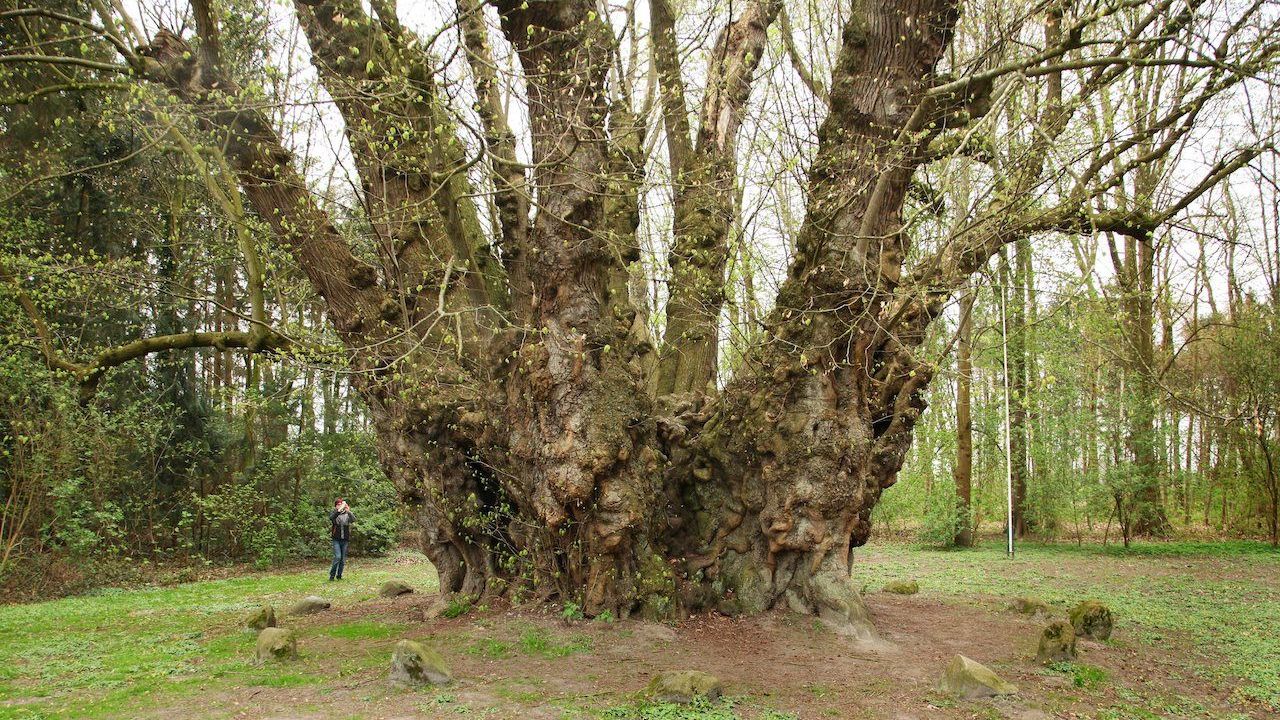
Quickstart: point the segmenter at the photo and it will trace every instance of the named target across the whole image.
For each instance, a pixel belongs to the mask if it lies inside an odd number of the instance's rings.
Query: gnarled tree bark
[[[523,581],[545,596],[573,597],[589,611],[668,613],[679,607],[715,606],[730,612],[760,611],[781,602],[863,637],[870,633],[857,593],[848,582],[849,550],[868,538],[870,509],[901,466],[930,372],[911,353],[923,337],[923,323],[903,334],[882,330],[908,248],[901,215],[908,182],[935,134],[926,123],[946,109],[925,94],[958,12],[945,0],[857,3],[848,26],[810,179],[809,208],[790,276],[766,322],[766,338],[724,394],[702,397],[712,381],[728,228],[733,221],[735,139],[767,29],[779,13],[779,2],[754,3],[720,34],[696,143],[673,140],[678,167],[674,285],[657,401],[648,392],[642,357],[650,348],[626,294],[627,265],[638,258],[633,220],[638,123],[610,103],[603,88],[614,50],[609,29],[585,0],[496,4],[504,33],[519,57],[528,86],[536,216],[502,213],[509,277],[527,279],[529,292],[497,296],[468,219],[448,216],[460,189],[440,179],[462,162],[450,143],[427,140],[456,132],[435,106],[427,57],[398,23],[374,23],[356,3],[297,4],[322,77],[342,110],[377,234],[388,242],[380,268],[357,262],[304,192],[278,137],[255,112],[231,110],[234,88],[208,56],[186,52],[177,37],[164,35],[143,52],[145,74],[197,108],[209,128],[221,134],[254,208],[271,222],[330,305],[335,324],[364,375],[357,385],[372,409],[384,467],[416,509],[445,592],[494,593]],[[460,316],[456,357],[438,350],[449,317]],[[501,145],[503,133],[484,85],[489,144]],[[680,128],[682,92],[667,95],[669,128]],[[467,27],[472,54],[484,61],[478,28]],[[373,107],[372,98],[398,103],[387,121]],[[378,138],[422,139],[385,152]],[[436,342],[434,354],[416,350],[424,336]],[[516,192],[519,180],[509,175],[503,192]]]

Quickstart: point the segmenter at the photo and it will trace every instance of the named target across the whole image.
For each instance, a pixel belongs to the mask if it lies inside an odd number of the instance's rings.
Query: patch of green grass
[[[474,599],[467,595],[456,595],[449,600],[445,609],[442,613],[443,617],[453,619],[470,612],[473,608]]]
[[[429,699],[416,703],[417,708],[425,713],[431,713],[442,707],[450,706],[457,703],[457,697],[453,693],[444,691],[437,688]]]
[[[805,688],[816,698],[820,699],[826,697],[832,693],[832,688],[828,685],[820,683],[806,683]]]
[[[1115,546],[1023,543],[1014,558],[1005,558],[1002,544],[990,543],[968,550],[939,552],[899,545],[869,546],[854,563],[854,583],[874,586],[891,578],[910,577],[918,580],[922,589],[959,602],[971,603],[980,596],[1011,597],[1030,596],[1068,607],[1087,597],[1109,604],[1116,618],[1116,641],[1165,644],[1174,636],[1188,639],[1198,655],[1190,664],[1208,677],[1243,680],[1239,698],[1280,711],[1280,636],[1273,631],[1280,623],[1280,553],[1259,542],[1184,543],[1138,543],[1127,549]]]
[[[490,638],[484,638],[474,642],[465,649],[466,653],[490,659],[504,659],[512,656],[512,648],[510,644],[502,641]]]
[[[1108,674],[1104,669],[1086,664],[1068,661],[1054,663],[1048,667],[1052,671],[1068,675],[1072,678],[1073,685],[1078,688],[1089,689],[1099,686],[1108,680]]]
[[[1242,713],[1224,712],[1199,701],[1179,695],[1165,696],[1142,696],[1134,692],[1123,690],[1117,693],[1126,703],[1112,706],[1106,709],[1121,716],[1147,718],[1153,714],[1161,719],[1196,720],[1251,720],[1250,716]]]
[[[513,679],[501,680],[491,685],[491,689],[495,695],[512,701],[523,706],[533,707],[541,704],[547,700],[547,690],[541,680],[534,678],[519,678]]]
[[[521,634],[518,640],[518,645],[526,654],[552,658],[564,657],[581,652],[587,652],[592,649],[590,637],[582,635],[577,635],[562,643],[545,628],[529,628]]]
[[[654,702],[645,700],[632,704],[617,706],[606,709],[601,716],[607,720],[740,720],[740,716],[734,711],[734,702],[723,698],[720,702],[712,703],[703,699],[696,699],[693,703],[686,705]]]
[[[1160,715],[1143,707],[1132,705],[1115,705],[1099,711],[1097,715],[1098,720],[1164,720]]]
[[[737,709],[746,703],[746,698],[724,697],[716,701],[709,701],[703,698],[698,698],[688,705],[642,700],[633,703],[608,707],[594,716],[605,720],[742,720],[743,716]],[[747,716],[762,720],[799,720],[795,713],[784,712],[773,708],[757,706],[755,714]]]
[[[926,702],[930,707],[944,709],[956,707],[958,703],[954,695],[934,689],[929,691],[925,697]]]
[[[579,621],[584,619],[584,615],[582,609],[577,603],[571,602],[566,602],[562,609],[561,616],[566,622]]]
[[[0,717],[62,718],[129,717],[223,685],[236,687],[252,676],[253,635],[239,627],[245,615],[265,602],[281,607],[307,594],[319,594],[341,606],[374,596],[381,581],[398,577],[425,589],[436,587],[435,573],[425,558],[412,553],[415,562],[405,564],[403,554],[383,559],[354,559],[347,581],[327,584],[323,567],[308,572],[268,573],[167,587],[126,590],[108,588],[89,595],[46,602],[0,607],[0,648],[6,697],[24,698],[23,704],[0,708]],[[350,623],[337,631],[360,639],[395,632],[392,627],[375,623]]]
[[[1159,557],[1216,558],[1237,558],[1248,556],[1274,557],[1278,554],[1276,549],[1265,543],[1254,541],[1239,540],[1235,541],[1205,542],[1201,541],[1139,542],[1132,543],[1128,549],[1121,544],[1110,544],[1105,546],[1089,545],[1078,546],[1074,545],[1048,546],[1090,552],[1098,552],[1119,557]]]
[[[522,628],[514,639],[509,641],[491,637],[482,637],[472,640],[460,649],[467,654],[494,660],[506,659],[513,656],[517,651],[526,655],[548,658],[558,658],[593,650],[590,637],[578,634],[565,638],[547,628],[533,626],[527,623],[521,623],[515,627]]]
[[[1251,540],[1187,541],[1135,540],[1127,548],[1117,540],[1104,545],[1099,543],[1043,542],[1032,540],[1019,540],[1016,547],[1017,553],[1030,552],[1039,557],[1066,556],[1092,556],[1168,558],[1237,559],[1250,556],[1275,558],[1280,551],[1263,542]],[[893,548],[914,552],[949,555],[984,554],[994,550],[1003,555],[1005,546],[1003,540],[980,543],[970,548],[903,543],[869,546],[879,550]]]

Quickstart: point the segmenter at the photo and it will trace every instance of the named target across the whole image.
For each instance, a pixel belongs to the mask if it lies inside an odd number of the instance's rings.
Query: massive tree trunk
[[[221,68],[214,16],[197,0],[198,47],[164,31],[132,60],[135,73],[170,90],[215,137],[246,196],[323,298],[327,316],[349,352],[353,385],[370,408],[382,465],[423,527],[425,552],[438,569],[443,593],[558,598],[595,613],[666,615],[688,607],[750,613],[781,605],[814,614],[853,636],[871,632],[848,572],[852,549],[868,541],[872,508],[902,467],[934,368],[914,354],[951,296],[1001,248],[1036,233],[1133,224],[1130,214],[1090,213],[1111,182],[1108,159],[1093,163],[1054,205],[1042,193],[1050,145],[1067,125],[1060,70],[1042,69],[1082,49],[1082,32],[1102,14],[1064,22],[1062,8],[1053,7],[1043,52],[959,80],[935,73],[959,15],[952,0],[854,0],[847,16],[807,182],[806,207],[785,281],[731,378],[717,391],[717,350],[729,232],[738,211],[736,137],[779,2],[752,1],[717,35],[696,134],[688,120],[671,6],[654,0],[652,40],[672,170],[674,211],[664,338],[650,339],[642,303],[632,296],[648,120],[624,93],[618,39],[596,0],[493,0],[487,5],[458,4],[459,24],[477,103],[474,129],[449,109],[441,65],[385,2],[296,0],[295,8],[320,79],[344,119],[372,250],[358,256],[310,192],[276,131]],[[976,123],[989,108],[995,77],[1035,71],[1059,80],[1038,123],[993,191],[945,237],[914,249],[904,209],[913,177],[945,147],[965,149]],[[497,41],[514,54],[527,116],[518,144],[508,123],[491,48]],[[1083,94],[1107,83],[1126,63],[1081,70]],[[1181,27],[1153,9],[1134,33]],[[472,197],[492,198],[492,228],[485,228]],[[1112,48],[1145,59],[1155,40]],[[484,13],[495,13],[501,33],[491,32]]]
[[[808,216],[797,239],[798,255],[759,343],[725,392],[714,395],[715,337],[734,194],[734,138],[776,2],[753,5],[721,34],[715,85],[707,94],[697,141],[680,150],[673,277],[682,278],[668,308],[667,350],[656,369],[644,360],[652,347],[628,292],[628,265],[635,260],[640,124],[603,92],[615,46],[592,1],[565,0],[552,3],[496,3],[501,26],[528,79],[533,182],[513,170],[506,126],[498,126],[491,86],[477,82],[501,210],[501,255],[486,251],[462,196],[469,192],[458,144],[434,140],[454,132],[434,93],[431,60],[391,15],[369,17],[356,2],[296,6],[322,77],[343,113],[379,244],[377,265],[358,261],[306,194],[279,140],[260,114],[227,105],[237,89],[218,71],[215,42],[192,54],[177,37],[164,33],[145,51],[142,72],[196,107],[209,130],[218,133],[257,213],[268,219],[324,297],[334,326],[351,349],[356,387],[370,407],[383,466],[415,511],[444,591],[481,595],[526,590],[581,603],[587,612],[667,614],[681,608],[716,607],[729,612],[759,611],[783,603],[859,636],[870,632],[857,593],[847,581],[850,550],[868,539],[871,508],[902,465],[931,371],[911,355],[948,293],[896,296],[908,243],[901,219],[907,184],[955,99],[938,102],[924,94],[957,16],[953,4],[935,0],[857,3],[847,27],[810,181]],[[464,23],[467,45],[483,67],[487,30]],[[519,202],[537,201],[531,222]],[[390,152],[378,139],[403,138]]]

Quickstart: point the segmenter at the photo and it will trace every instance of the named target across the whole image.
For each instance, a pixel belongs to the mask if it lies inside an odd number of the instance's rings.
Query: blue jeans
[[[337,539],[333,539],[333,561],[330,572],[330,579],[341,579],[344,569],[347,552],[348,540]]]

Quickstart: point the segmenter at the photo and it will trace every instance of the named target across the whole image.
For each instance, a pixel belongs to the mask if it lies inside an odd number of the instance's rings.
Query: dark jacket
[[[331,523],[331,538],[337,540],[349,540],[351,526],[356,519],[353,513],[349,510],[344,512],[340,512],[332,509],[329,515]]]

